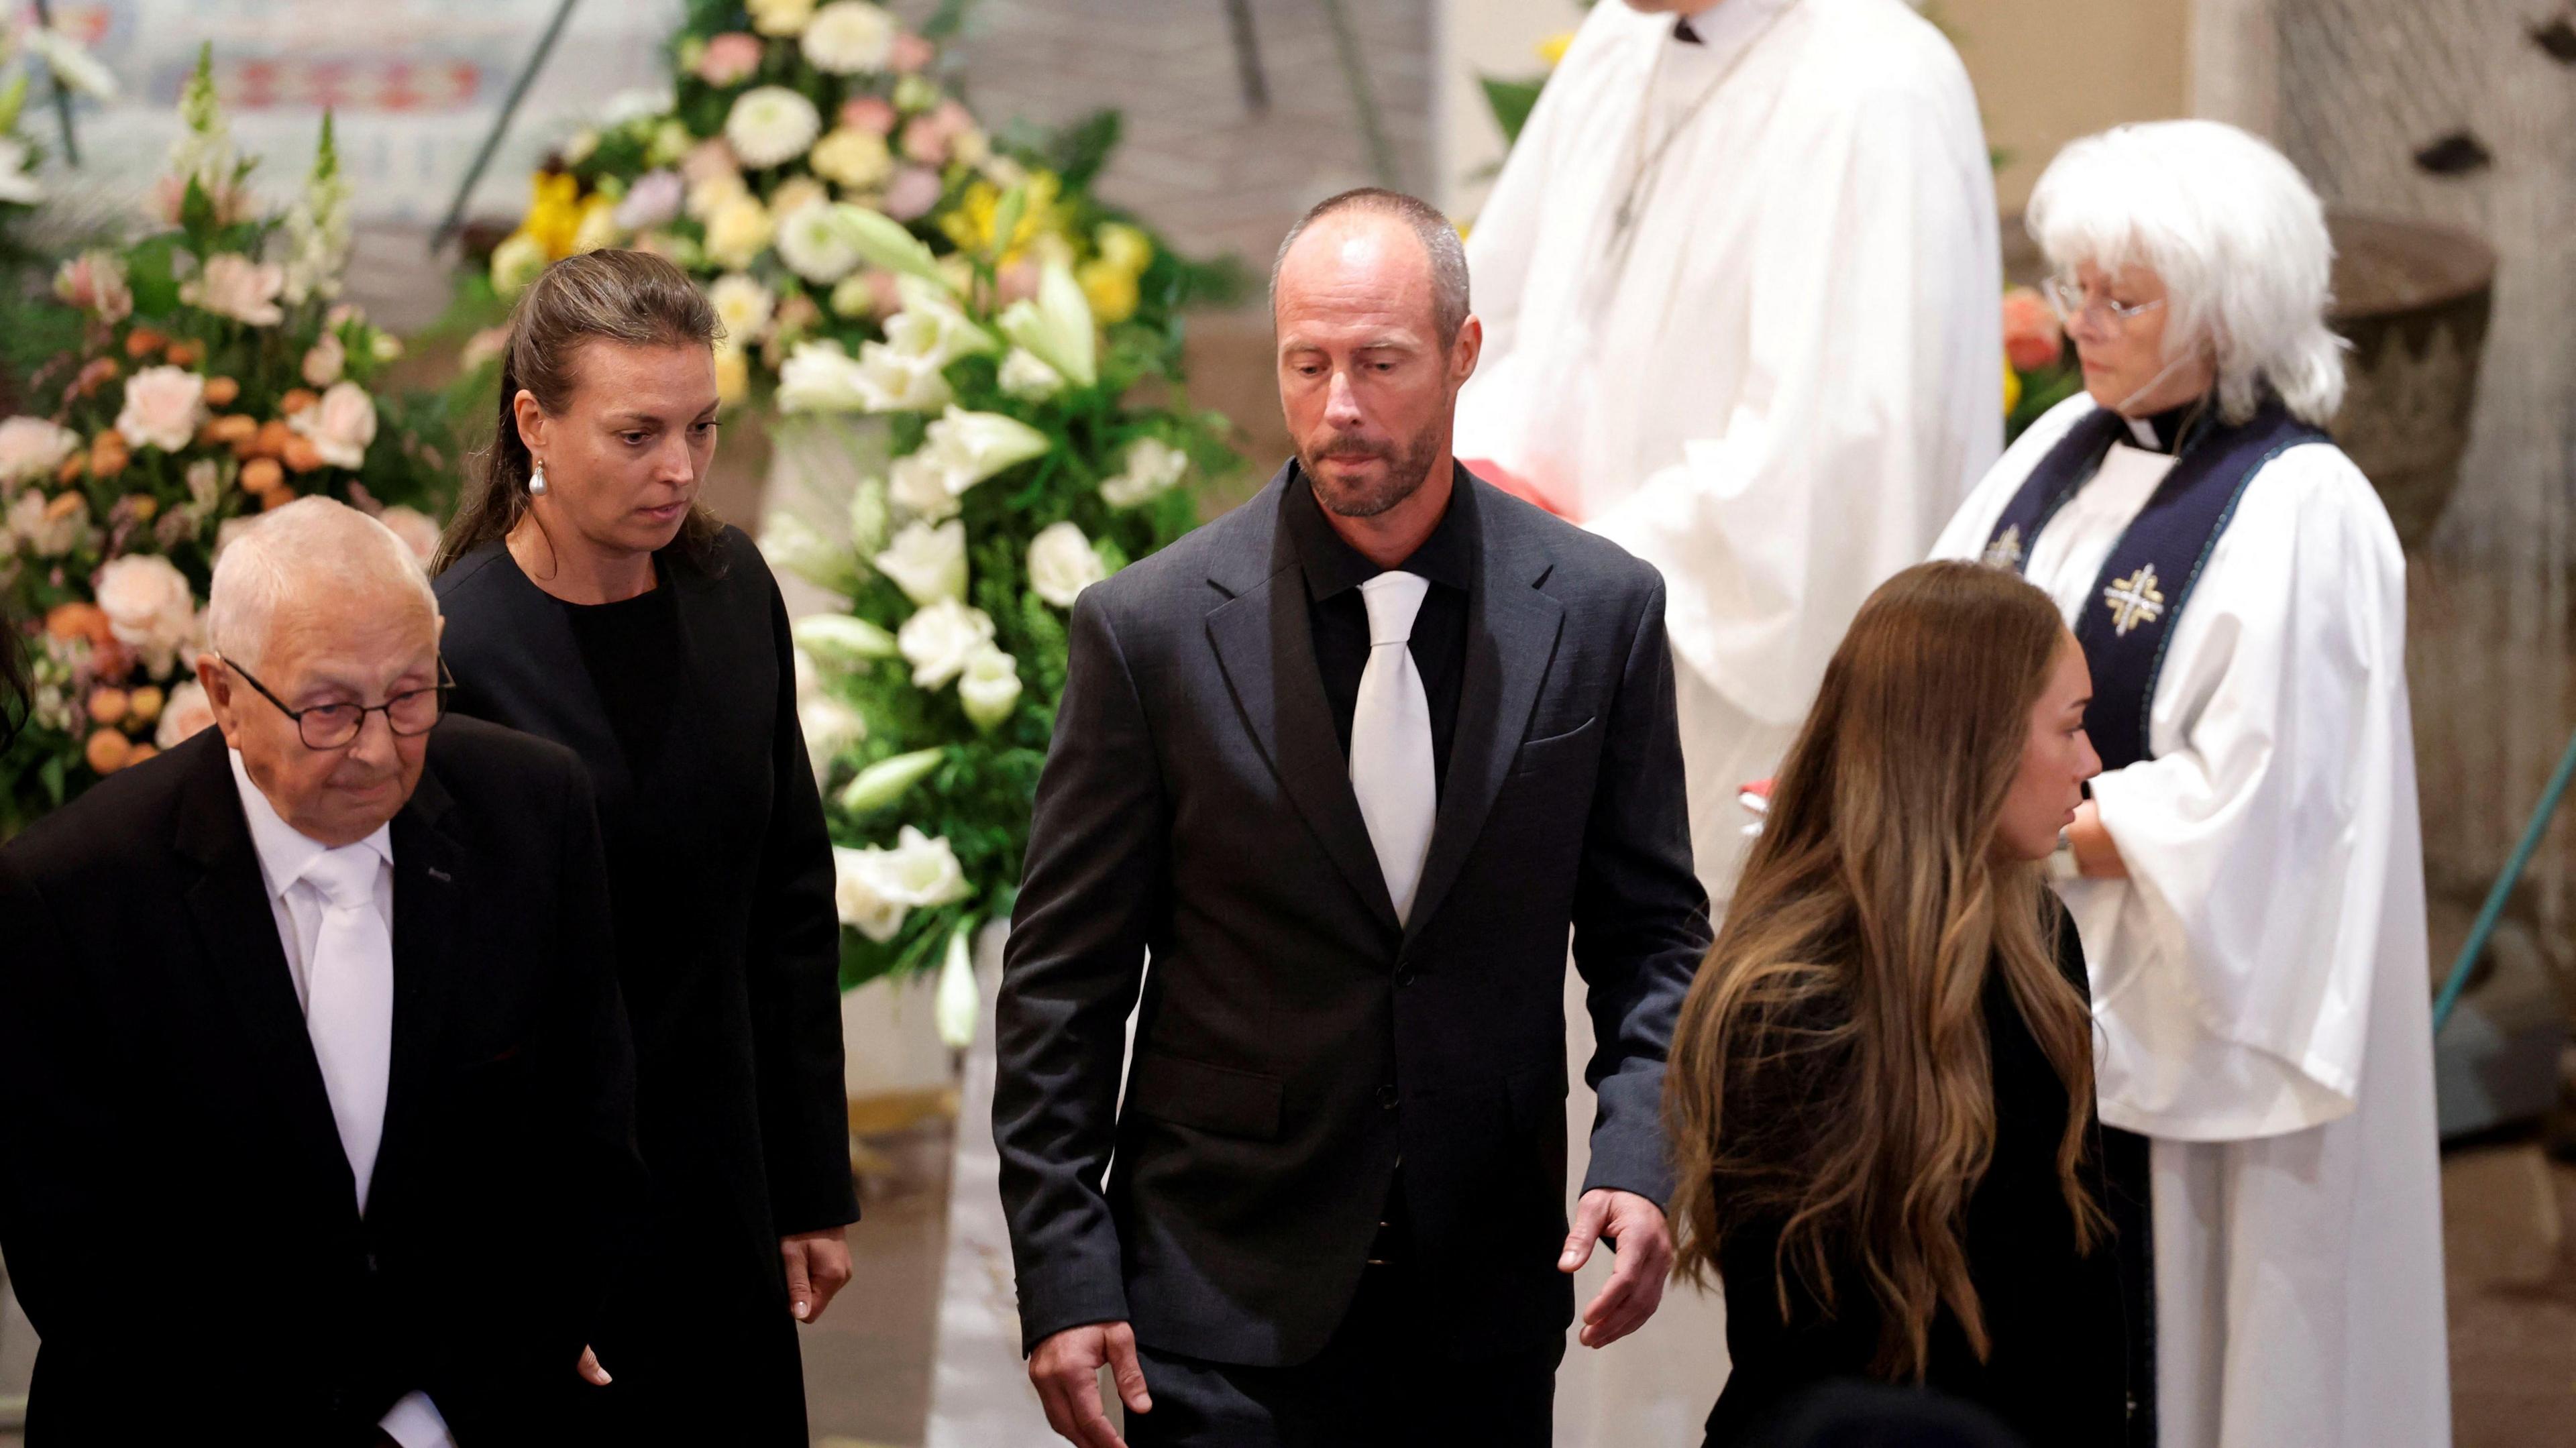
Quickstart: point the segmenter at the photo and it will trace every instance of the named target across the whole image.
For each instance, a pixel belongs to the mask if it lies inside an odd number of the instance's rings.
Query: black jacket
[[[1571,1320],[1572,1284],[1554,1265],[1564,1234],[1564,977],[1569,929],[1601,1048],[1587,1069],[1600,1100],[1587,1183],[1666,1199],[1670,1173],[1657,1116],[1665,1050],[1677,1008],[1709,939],[1705,898],[1692,873],[1661,580],[1648,564],[1467,477],[1477,522],[1465,672],[1451,761],[1414,912],[1400,929],[1352,790],[1312,648],[1304,573],[1280,521],[1294,465],[1250,503],[1081,595],[1071,618],[1071,670],[1041,786],[999,1005],[995,1125],[1027,1343],[1082,1322],[1129,1320],[1144,1343],[1216,1362],[1293,1364],[1317,1352],[1348,1309],[1398,1166],[1433,1319],[1425,1352],[1470,1356],[1545,1345]],[[1133,1059],[1120,1111],[1122,1021],[1142,988]]]
[[[559,1395],[586,1338],[592,1288],[636,1191],[631,1064],[610,958],[605,884],[590,789],[564,750],[472,720],[448,719],[432,733],[418,789],[393,821],[395,997],[387,1120],[363,1221],[220,732],[214,729],[101,785],[0,850],[0,1247],[41,1342],[30,1401],[30,1445],[155,1442],[234,1427],[281,1445],[370,1443],[376,1419],[404,1392],[427,1391],[462,1443],[543,1441],[539,1402]]]

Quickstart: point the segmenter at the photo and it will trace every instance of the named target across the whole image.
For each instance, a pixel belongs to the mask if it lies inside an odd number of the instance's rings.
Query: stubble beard
[[[1325,511],[1344,518],[1375,518],[1401,504],[1420,490],[1439,459],[1439,430],[1435,427],[1417,434],[1399,446],[1337,436],[1312,453],[1300,453],[1300,464]],[[1325,459],[1363,457],[1381,458],[1388,465],[1384,477],[1374,484],[1352,485],[1328,479],[1318,466]]]

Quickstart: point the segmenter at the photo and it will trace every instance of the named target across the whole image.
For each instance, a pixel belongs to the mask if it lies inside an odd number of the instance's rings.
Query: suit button
[[[1403,965],[1398,968],[1394,976],[1395,983],[1399,987],[1409,986],[1417,979],[1419,972],[1410,965]]]
[[[1399,1103],[1399,1094],[1397,1086],[1391,1083],[1380,1086],[1376,1093],[1376,1100],[1381,1109],[1394,1110]]]

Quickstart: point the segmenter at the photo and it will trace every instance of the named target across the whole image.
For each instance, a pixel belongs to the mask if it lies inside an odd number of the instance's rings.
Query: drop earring
[[[531,496],[543,496],[549,491],[544,462],[537,460],[527,487]]]

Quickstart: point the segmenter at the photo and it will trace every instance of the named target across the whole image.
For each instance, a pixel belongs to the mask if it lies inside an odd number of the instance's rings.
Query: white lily
[[[851,236],[862,256],[875,266],[903,275],[914,276],[945,288],[947,284],[931,251],[900,223],[878,211],[845,203],[840,207],[851,230]]]
[[[847,614],[824,613],[805,616],[791,624],[791,636],[795,645],[811,657],[819,667],[842,673],[863,672],[872,661],[895,657],[899,654],[894,636],[876,624]]]
[[[838,802],[846,812],[858,815],[868,814],[892,804],[934,770],[944,759],[945,751],[938,747],[890,757],[864,768],[841,792]]]
[[[1005,395],[1027,402],[1043,402],[1061,392],[1065,384],[1064,376],[1025,348],[1013,347],[998,368],[997,383]]]
[[[924,606],[946,599],[963,600],[969,580],[965,527],[961,521],[951,520],[937,526],[917,520],[896,533],[887,548],[873,556],[877,571],[895,583],[916,606]]]
[[[996,325],[1011,342],[1035,355],[1074,385],[1087,388],[1097,381],[1095,327],[1089,303],[1070,269],[1052,260],[1043,268],[1037,296],[1015,302],[997,318]]]
[[[974,1041],[980,1013],[980,995],[974,978],[969,941],[973,921],[961,921],[950,937],[935,990],[934,1003],[934,1025],[943,1044],[956,1051],[966,1050]]]
[[[969,658],[956,683],[961,705],[969,720],[980,729],[990,731],[1009,717],[1023,691],[1014,656],[988,644]]]
[[[1128,449],[1124,471],[1101,482],[1100,491],[1104,501],[1117,508],[1132,508],[1177,485],[1188,471],[1189,458],[1186,452],[1155,436],[1136,439]]]
[[[847,544],[827,538],[802,519],[786,512],[773,512],[764,522],[759,547],[773,567],[787,571],[819,587],[846,597],[856,592],[864,580],[854,551]]]
[[[990,616],[955,599],[941,599],[920,608],[898,629],[897,640],[901,654],[913,665],[912,682],[916,688],[935,691],[959,676],[979,652],[992,643],[996,628]]]

